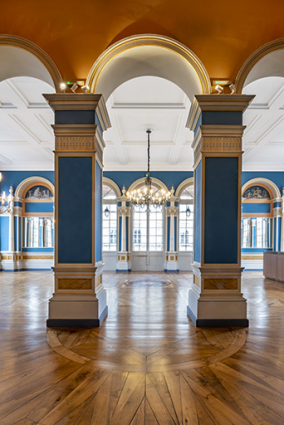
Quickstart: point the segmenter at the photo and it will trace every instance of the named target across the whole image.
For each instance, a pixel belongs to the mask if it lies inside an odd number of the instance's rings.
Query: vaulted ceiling
[[[184,44],[196,54],[204,64],[211,78],[225,78],[234,81],[237,73],[245,61],[257,48],[270,41],[283,37],[284,2],[280,0],[240,0],[236,2],[220,0],[205,0],[201,1],[175,0],[83,0],[79,2],[72,0],[51,0],[47,3],[37,0],[1,0],[0,28],[1,34],[10,34],[26,38],[39,46],[53,59],[60,71],[64,80],[82,79],[86,78],[91,67],[100,54],[110,45],[123,38],[131,35],[148,33],[168,36],[177,40]]]

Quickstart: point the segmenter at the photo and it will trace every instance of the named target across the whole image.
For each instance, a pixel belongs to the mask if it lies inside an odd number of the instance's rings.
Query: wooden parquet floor
[[[156,273],[151,275],[138,273],[124,274],[104,273],[104,281],[108,296],[109,314],[101,327],[94,329],[45,329],[48,301],[53,291],[53,276],[51,272],[30,272],[4,273],[0,273],[0,340],[1,344],[0,361],[0,424],[40,425],[152,425],[160,424],[201,425],[284,424],[284,284],[264,280],[260,272],[246,272],[243,276],[243,292],[248,301],[249,329],[215,328],[195,328],[186,314],[187,295],[192,279],[192,274],[172,274]]]

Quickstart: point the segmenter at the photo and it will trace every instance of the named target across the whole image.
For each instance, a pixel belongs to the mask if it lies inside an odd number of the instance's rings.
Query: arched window
[[[114,189],[110,186],[104,182],[102,190],[102,195],[103,199],[102,206],[103,210],[102,219],[102,247],[103,251],[117,251],[117,196]]]
[[[32,183],[25,188],[23,195],[23,249],[34,248],[53,248],[54,244],[54,230],[53,207],[53,194],[52,187],[40,181],[37,183]]]
[[[179,205],[179,251],[193,251],[193,239],[194,217],[194,202],[193,197],[194,187],[192,183],[190,185],[183,187],[179,195],[179,200],[180,198]]]
[[[265,181],[253,179],[244,186],[242,197],[242,217],[241,238],[242,248],[255,248],[259,249],[272,248],[273,212],[273,206],[272,199],[274,195],[269,187],[265,185]]]

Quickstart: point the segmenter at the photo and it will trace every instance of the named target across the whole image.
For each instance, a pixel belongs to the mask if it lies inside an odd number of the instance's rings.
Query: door
[[[164,206],[152,206],[137,205],[132,207],[132,271],[163,271],[164,255]]]

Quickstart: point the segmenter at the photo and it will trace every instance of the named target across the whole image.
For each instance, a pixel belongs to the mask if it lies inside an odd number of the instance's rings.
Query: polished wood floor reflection
[[[0,424],[84,425],[197,424],[201,425],[284,424],[284,285],[270,280],[264,280],[260,272],[245,272],[243,280],[243,292],[248,301],[250,329],[217,329],[195,328],[186,315],[187,293],[192,281],[192,274],[136,273],[122,274],[104,273],[104,281],[108,296],[109,314],[101,327],[94,329],[46,329],[47,307],[53,288],[53,277],[51,272],[29,272],[7,273],[1,272],[0,277],[0,339],[1,343],[0,362],[1,367],[0,386]]]

